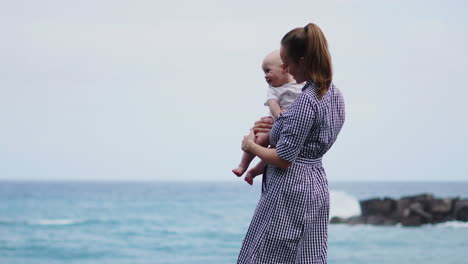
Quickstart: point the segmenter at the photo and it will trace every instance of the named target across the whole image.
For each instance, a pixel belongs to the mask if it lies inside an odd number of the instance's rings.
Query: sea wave
[[[76,225],[99,224],[109,224],[118,223],[114,220],[90,219],[82,219],[84,220],[76,219],[35,219],[31,220],[13,219],[0,219],[0,225],[7,226],[32,226],[36,225],[43,226],[69,226]]]
[[[349,217],[361,214],[361,211],[359,201],[357,198],[343,191],[339,190],[330,190],[330,217],[336,216],[341,217]]]
[[[447,228],[445,227],[452,228],[468,228],[468,222],[456,221],[447,221],[449,222],[442,223],[435,225],[438,227],[442,227]]]
[[[39,220],[27,222],[30,224],[43,225],[58,225],[56,226],[63,225],[72,225],[82,223],[86,221],[75,220],[71,219],[41,219]]]

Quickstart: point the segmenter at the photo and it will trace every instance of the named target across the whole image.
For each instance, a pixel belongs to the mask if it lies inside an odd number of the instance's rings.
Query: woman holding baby
[[[274,123],[268,117],[257,121],[250,134],[244,137],[241,150],[255,155],[267,163],[264,174],[262,194],[241,249],[238,260],[238,264],[257,263],[327,263],[327,233],[329,218],[329,198],[328,183],[321,159],[334,143],[344,123],[345,115],[343,98],[340,92],[332,83],[332,64],[326,38],[318,26],[310,23],[303,28],[296,28],[287,33],[281,41],[280,55],[285,67],[298,83],[307,82],[300,94],[285,112],[280,115]],[[270,148],[263,147],[255,143],[255,133],[270,131]]]

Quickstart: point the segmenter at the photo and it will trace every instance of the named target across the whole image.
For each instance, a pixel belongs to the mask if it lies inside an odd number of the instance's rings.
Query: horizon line
[[[236,181],[238,179],[228,180],[217,180],[201,179],[197,180],[191,179],[187,179],[183,180],[179,179],[171,180],[149,179],[0,179],[0,183],[9,182],[13,183],[40,182],[54,182],[61,183],[65,182],[90,183],[145,183],[198,183],[196,182],[204,183],[208,182],[219,183],[231,183]],[[466,180],[436,180],[432,179],[428,180],[385,180],[353,179],[347,180],[329,180],[329,182],[345,183],[358,182],[386,183],[443,183],[468,183],[468,179]]]

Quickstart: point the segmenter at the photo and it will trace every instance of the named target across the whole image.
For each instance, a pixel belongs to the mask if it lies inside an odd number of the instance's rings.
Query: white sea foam
[[[468,228],[468,222],[454,221],[447,221],[449,222],[442,223],[435,225],[438,227],[442,227],[459,228]]]
[[[40,220],[30,222],[33,224],[44,225],[70,225],[75,224],[81,222],[77,220],[67,219],[42,219]]]
[[[338,191],[330,190],[330,217],[336,216],[341,217],[349,217],[362,214],[360,209],[359,200],[355,197],[343,191],[336,190]]]

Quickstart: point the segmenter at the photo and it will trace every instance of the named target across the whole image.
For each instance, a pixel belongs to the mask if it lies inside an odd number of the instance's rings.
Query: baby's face
[[[287,73],[284,71],[281,63],[274,62],[268,61],[264,61],[263,65],[262,63],[262,68],[265,74],[265,78],[267,83],[273,87],[277,87],[287,83]]]

